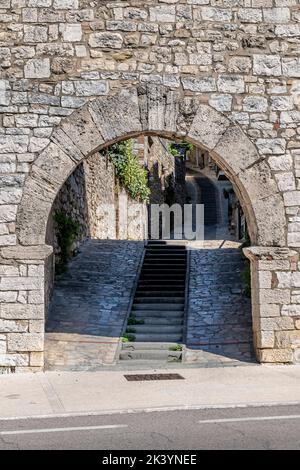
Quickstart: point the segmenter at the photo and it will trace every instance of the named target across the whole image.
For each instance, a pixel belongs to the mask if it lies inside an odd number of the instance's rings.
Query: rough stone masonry
[[[211,152],[235,185],[248,218],[253,246],[247,253],[251,260],[252,272],[254,343],[258,360],[269,363],[300,363],[300,186],[300,0],[147,0],[143,1],[35,0],[0,0],[0,108],[1,112],[0,159],[0,367],[15,371],[43,369],[44,329],[44,278],[51,249],[45,244],[45,225],[54,199],[65,180],[83,159],[110,143],[126,136],[152,132],[163,137],[183,137]]]

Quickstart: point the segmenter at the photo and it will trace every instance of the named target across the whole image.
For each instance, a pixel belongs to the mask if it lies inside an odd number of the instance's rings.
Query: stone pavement
[[[143,410],[191,409],[210,407],[229,407],[259,405],[285,404],[299,402],[300,392],[300,366],[267,366],[255,365],[251,367],[234,367],[191,369],[175,369],[171,372],[182,374],[185,380],[154,380],[142,382],[127,381],[123,371],[79,372],[54,372],[0,375],[0,415],[1,419],[25,416],[47,416],[74,414],[98,414],[126,412],[135,412]],[[155,372],[147,370],[146,373]]]
[[[128,310],[140,261],[143,251],[143,242],[131,241],[101,240],[89,240],[82,245],[79,253],[72,261],[67,272],[57,277],[49,314],[46,326],[46,338],[45,345],[46,369],[65,370],[93,370],[113,362]]]
[[[243,286],[241,276],[244,265],[237,243],[231,242],[209,241],[205,243],[202,249],[190,249],[190,272],[188,314],[187,323],[187,349],[185,355],[185,362],[195,362],[210,365],[220,365],[224,363],[235,363],[239,361],[252,362],[254,359],[252,342],[251,300],[243,294]]]
[[[205,207],[205,242],[189,242],[190,256],[189,289],[188,311],[186,329],[186,348],[184,356],[184,363],[196,363],[202,366],[215,366],[227,364],[238,365],[255,361],[252,340],[251,300],[243,293],[243,284],[241,274],[245,267],[245,263],[241,255],[238,242],[233,241],[227,229],[227,218],[223,208],[222,182],[220,183],[214,178],[214,174],[209,175],[190,171],[189,182],[192,199],[198,198],[192,202],[203,203]],[[211,210],[215,213],[215,218],[211,217]]]

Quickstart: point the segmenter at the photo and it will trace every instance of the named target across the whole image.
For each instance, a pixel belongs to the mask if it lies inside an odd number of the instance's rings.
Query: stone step
[[[170,258],[170,259],[162,257],[158,258],[151,259],[151,257],[147,257],[144,261],[144,266],[152,265],[155,266],[160,265],[173,266],[178,264],[179,265],[185,266],[187,261],[186,258]]]
[[[181,310],[174,311],[166,310],[144,310],[142,305],[141,308],[137,310],[132,311],[132,315],[136,316],[137,319],[146,319],[147,317],[154,318],[168,318],[170,322],[171,321],[178,318],[183,319],[184,315],[184,313],[183,309]]]
[[[160,311],[162,311],[161,312],[166,310],[171,312],[174,311],[184,311],[184,302],[177,302],[167,303],[159,302],[161,303],[156,302],[152,302],[148,299],[147,298],[148,302],[138,302],[133,304],[132,309],[133,311],[138,310],[138,311],[145,310],[152,311],[150,310]]]
[[[186,256],[187,252],[187,250],[185,249],[175,247],[164,249],[166,248],[158,247],[154,247],[148,248],[148,246],[144,254],[149,255],[149,254],[153,255],[157,255],[160,256],[161,254],[165,254],[167,255],[176,253],[175,254],[179,256],[185,255],[183,256]]]
[[[139,289],[136,291],[136,295],[135,298],[138,299],[145,297],[172,297],[172,296],[177,298],[180,297],[184,297],[184,291],[180,290],[179,290],[175,287],[174,289],[166,290],[161,289],[159,290],[145,290]]]
[[[140,325],[128,325],[128,329],[130,329],[134,330],[133,334],[149,334],[150,336],[154,334],[158,334],[163,335],[164,333],[169,334],[181,334],[182,332],[182,326],[180,325],[153,325],[144,324]]]
[[[146,316],[142,318],[144,321],[144,325],[167,325],[167,326],[171,324],[175,326],[176,325],[183,325],[183,317],[173,318],[170,321],[170,317],[160,316],[162,317],[152,316]],[[132,325],[133,329],[136,325]],[[138,320],[142,319],[139,316]]]
[[[125,342],[123,343],[122,344],[122,350],[153,350],[169,350],[170,348],[174,348],[178,346],[178,343],[170,342],[157,342],[153,343],[149,342]]]
[[[138,304],[140,305],[142,303],[146,305],[146,304],[150,304],[152,303],[161,306],[165,304],[168,304],[171,309],[173,304],[174,305],[184,305],[184,301],[185,300],[180,297],[178,299],[173,297],[174,296],[168,297],[159,297],[155,296],[157,297],[150,297],[152,298],[146,297],[135,297],[134,302],[134,304]]]
[[[169,264],[160,266],[154,265],[150,264],[152,265],[147,266],[143,266],[141,273],[174,273],[172,272],[180,273],[185,273],[186,269],[186,265],[181,265],[177,267],[175,266],[170,266]]]
[[[155,280],[149,279],[151,280],[143,280],[138,283],[138,288],[154,289],[156,288],[167,289],[170,287],[171,289],[176,288],[183,290],[185,289],[185,282],[182,280],[178,281],[168,280],[169,279],[163,280]]]
[[[182,357],[182,351],[173,351],[154,349],[145,350],[122,350],[119,355],[120,360],[157,360],[169,362],[180,362]]]
[[[173,342],[178,343],[182,342],[182,334],[170,333],[165,333],[161,334],[157,333],[148,334],[142,333],[138,333],[134,334],[135,338],[135,342]]]
[[[174,270],[173,273],[162,273],[164,272],[158,273],[152,273],[142,272],[140,276],[141,281],[143,279],[163,279],[178,280],[182,280],[186,278],[185,273],[176,273]]]

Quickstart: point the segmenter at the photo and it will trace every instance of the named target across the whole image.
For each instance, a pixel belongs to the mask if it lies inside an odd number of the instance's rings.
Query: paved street
[[[295,406],[283,406],[215,409],[210,410],[169,411],[146,413],[136,413],[58,418],[0,421],[0,450],[9,449],[48,449],[52,450],[69,449],[117,450],[176,449],[260,449],[264,450],[279,449],[300,449],[300,405]]]

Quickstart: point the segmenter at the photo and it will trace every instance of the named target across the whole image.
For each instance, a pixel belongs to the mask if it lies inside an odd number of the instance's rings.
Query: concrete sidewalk
[[[270,405],[276,404],[300,403],[300,366],[258,366],[249,367],[238,367],[216,368],[158,370],[159,373],[180,373],[186,380],[130,382],[124,378],[125,371],[77,372],[54,372],[0,376],[0,418],[9,418],[34,416],[74,414],[85,414],[134,411],[157,409],[179,409],[218,406]],[[137,374],[136,370],[127,374]],[[155,371],[146,370],[147,374]]]

